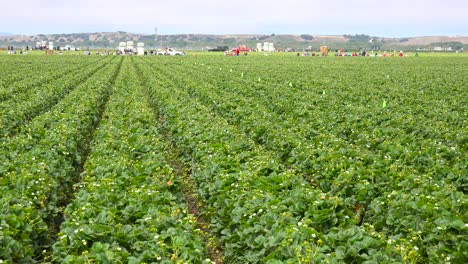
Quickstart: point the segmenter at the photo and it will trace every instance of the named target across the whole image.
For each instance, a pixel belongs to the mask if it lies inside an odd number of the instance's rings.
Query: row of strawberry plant
[[[314,132],[311,144],[305,144],[304,139],[314,126],[315,119],[303,124],[299,119],[286,118],[268,110],[266,106],[255,103],[263,98],[249,98],[223,90],[212,84],[217,82],[209,72],[193,75],[188,71],[185,83],[180,83],[181,87],[185,87],[192,96],[196,96],[231,123],[236,124],[263,145],[282,156],[287,155],[288,159],[286,163],[296,163],[298,159],[306,159],[295,166],[300,171],[312,176],[311,180],[325,192],[340,196],[347,201],[347,207],[357,207],[356,213],[361,222],[372,224],[377,228],[402,244],[411,252],[413,248],[419,248],[412,254],[421,259],[427,258],[436,259],[443,255],[457,259],[463,258],[463,230],[465,229],[462,215],[463,193],[455,191],[460,187],[456,182],[463,179],[462,159],[455,165],[447,161],[443,164],[437,164],[442,157],[436,157],[432,159],[433,164],[426,168],[419,168],[416,155],[412,158],[408,155],[405,160],[385,158],[405,149],[408,152],[415,151],[397,139],[393,139],[397,149],[379,149],[370,150],[357,144],[349,145],[338,136],[326,131]],[[400,189],[402,193],[411,192],[427,198],[422,200],[418,197],[411,199],[393,190]],[[406,121],[397,115],[393,115],[393,122]],[[448,179],[443,177],[440,173],[451,174],[455,177]],[[432,185],[419,186],[419,179]],[[420,224],[420,219],[432,219],[423,225]],[[415,203],[426,205],[422,208],[413,208]],[[383,115],[391,115],[385,111],[378,111]],[[434,217],[434,207],[440,217]],[[452,205],[447,207],[440,208],[440,204]],[[370,167],[370,156],[375,161]],[[180,75],[181,69],[172,70]],[[260,140],[255,132],[261,131]],[[212,79],[212,83],[208,82],[206,76]],[[426,177],[425,172],[434,174]],[[452,192],[450,198],[445,195]],[[436,166],[436,171],[430,168]],[[388,199],[393,196],[398,199]],[[293,123],[297,127],[290,127]],[[438,146],[438,153],[442,147]]]
[[[379,113],[376,108],[382,105],[382,100],[386,99],[394,112],[412,116],[412,120],[401,120],[407,122],[399,125],[407,132],[414,132],[417,124],[428,119],[433,122],[433,126],[428,126],[428,133],[442,135],[453,131],[447,127],[455,125],[459,127],[463,126],[463,118],[457,115],[463,108],[464,79],[458,70],[446,69],[449,63],[462,69],[459,61],[452,62],[436,61],[429,60],[422,65],[416,65],[409,61],[396,65],[380,62],[369,63],[365,60],[360,64],[352,63],[357,69],[347,70],[346,65],[334,64],[326,68],[322,64],[303,65],[295,63],[293,72],[285,65],[281,70],[277,64],[268,64],[268,68],[256,66],[255,70],[247,72],[245,76],[239,75],[239,67],[232,72],[219,71],[213,66],[188,65],[195,69],[194,76],[223,90],[251,98],[255,98],[256,102],[261,102],[269,109],[283,116],[307,122],[310,118],[327,120],[319,128],[329,130],[340,128],[339,123],[347,122],[348,131],[333,131],[352,143],[356,143],[356,135],[367,132],[385,121],[379,118]],[[435,77],[429,81],[424,78],[414,78],[414,71],[420,71],[432,64],[443,64],[430,70],[422,71]],[[318,74],[306,72],[313,66],[321,69]],[[378,71],[370,71],[374,67],[379,67]],[[433,109],[432,105],[438,105],[438,109]],[[420,107],[413,107],[416,102]],[[290,75],[289,79],[283,75]],[[188,68],[185,63],[183,67]],[[411,67],[412,71],[406,69]],[[341,73],[336,76],[336,72]]]
[[[278,83],[271,83],[277,78],[272,78],[265,87],[254,79],[236,77],[226,78],[222,71],[206,70],[206,66],[197,68],[197,73],[193,73],[195,78],[221,89],[224,97],[227,91],[234,98],[247,94],[245,99],[259,103],[279,114],[289,125],[300,122],[299,131],[304,124],[310,127],[309,133],[331,133],[353,145],[369,146],[373,148],[384,140],[403,137],[405,142],[413,141],[419,144],[437,144],[435,151],[439,154],[431,158],[434,162],[444,156],[446,166],[457,167],[456,160],[462,160],[463,137],[458,136],[467,122],[460,113],[467,107],[463,102],[466,92],[462,88],[464,79],[460,73],[462,61],[438,61],[437,67],[432,66],[430,73],[435,78],[430,81],[424,78],[414,78],[414,72],[406,70],[406,66],[419,71],[436,62],[430,59],[417,67],[413,64],[389,65],[383,61],[380,66],[372,63],[371,67],[379,66],[379,71],[374,71],[372,78],[368,78],[360,70],[340,71],[340,76],[348,76],[332,84],[337,89],[327,89],[326,94],[322,94],[323,82],[304,73],[300,85],[289,85]],[[387,97],[392,102],[387,111],[380,111],[382,93],[387,93]],[[460,177],[456,181],[456,188],[460,190],[467,189]],[[433,166],[419,166],[417,170],[424,173]],[[264,68],[248,74],[256,76],[268,70]],[[392,77],[374,78],[379,75],[384,76],[391,70]],[[414,163],[412,159],[406,159],[405,166],[410,166]],[[366,72],[369,68],[369,64],[358,65]],[[258,126],[243,126],[243,128],[255,130]],[[449,70],[445,69],[449,64],[457,67]],[[225,106],[232,108],[234,99]],[[285,66],[279,73],[289,72]],[[302,68],[296,68],[296,72],[304,72]],[[351,88],[357,84],[361,86],[359,89]],[[327,78],[331,77],[323,74],[319,77]],[[439,105],[435,110],[432,105]],[[383,152],[382,158],[388,154]],[[365,76],[357,79],[361,75]],[[401,134],[411,134],[406,136]]]
[[[182,77],[184,71],[175,67],[170,67],[173,69],[165,70],[163,74],[173,79],[176,79],[178,87],[184,87],[183,90],[187,90],[192,97],[198,94],[197,99],[204,90],[202,86],[207,86],[206,85],[210,86],[207,90],[215,94],[216,94],[216,87],[212,87],[204,81],[201,86],[197,86],[196,77],[191,78],[190,74],[186,80]],[[248,113],[244,111],[249,105],[239,104],[237,110],[227,116],[240,120],[245,115],[255,120],[268,120],[274,117],[264,109]],[[212,102],[221,104],[226,101],[228,107],[232,107],[240,103],[239,98],[232,98],[223,93],[221,93],[204,101],[202,97],[202,102],[210,104]],[[326,243],[331,243],[335,246],[343,241],[335,242],[335,232],[341,233],[351,232],[346,229],[342,231],[338,229],[322,229],[321,232],[327,238]],[[254,125],[267,128],[269,123],[274,130],[275,131],[280,131],[284,137],[284,129],[280,127],[272,121],[270,121],[265,124],[258,123]],[[342,210],[347,210],[354,209],[357,202],[346,197],[343,197],[346,207],[341,207]],[[361,221],[359,215],[360,211],[353,215],[355,220],[349,223],[352,230],[353,229],[352,224],[357,224]],[[345,253],[340,253],[339,258],[343,259],[349,257],[348,255],[356,252],[350,251]],[[381,246],[385,240],[383,235],[373,230],[372,232],[378,236],[382,240]],[[353,243],[358,243],[363,242],[359,240],[366,238],[361,236]],[[328,190],[323,192],[328,195],[335,196],[337,193],[329,193]],[[275,151],[272,159],[280,156]],[[290,172],[297,174],[292,168],[289,168]],[[281,134],[274,134],[280,138],[281,138]],[[261,116],[255,115],[255,113],[261,113]],[[275,150],[281,149],[284,145],[279,148],[275,148]],[[281,161],[281,159],[277,159],[277,163]],[[283,171],[289,169],[283,167]],[[330,230],[330,236],[326,235]],[[338,223],[341,225],[345,225],[345,223]],[[175,74],[179,74],[176,76],[171,76]],[[243,126],[238,129],[242,130]],[[229,122],[229,118],[225,119]],[[250,124],[242,124],[246,126]],[[317,183],[312,185],[317,186]],[[411,246],[409,249],[412,250]]]
[[[120,63],[116,61],[102,69],[101,74],[93,76],[73,90],[69,95],[50,111],[34,119],[29,125],[28,130],[21,133],[14,137],[5,139],[0,146],[0,190],[2,194],[0,201],[0,258],[3,262],[12,263],[20,262],[31,263],[47,259],[50,254],[50,247],[53,241],[63,208],[66,204],[71,194],[71,188],[84,161],[91,133],[99,119],[110,92],[110,87],[114,78],[119,70]]]
[[[76,71],[73,75],[66,78],[51,81],[37,87],[33,86],[25,93],[19,94],[6,101],[0,102],[0,112],[2,113],[0,117],[0,138],[15,134],[23,127],[34,117],[46,111],[64,97],[81,83],[85,81],[92,76],[96,74],[102,74],[102,69],[112,61],[113,58],[99,63],[82,71]]]
[[[43,77],[61,67],[67,67],[71,63],[77,60],[73,57],[43,56],[27,56],[23,57],[15,56],[0,56],[0,67],[2,74],[0,77],[0,91],[4,88],[18,81],[36,77]]]
[[[457,190],[466,190],[466,184],[460,176],[460,163],[463,163],[463,137],[459,136],[468,121],[460,114],[466,107],[463,101],[463,79],[458,71],[450,70],[443,70],[443,64],[429,73],[437,78],[436,85],[424,78],[403,87],[401,85],[414,78],[400,74],[405,72],[405,68],[401,67],[401,72],[397,72],[402,78],[379,87],[371,88],[365,83],[373,79],[362,78],[362,88],[336,91],[327,91],[327,97],[320,95],[315,89],[304,87],[291,91],[283,86],[282,91],[275,96],[254,96],[243,99],[248,101],[263,102],[266,109],[275,104],[282,106],[283,110],[275,110],[286,123],[288,127],[295,123],[302,124],[295,127],[302,131],[301,127],[305,125],[309,127],[307,134],[312,133],[331,133],[352,145],[366,146],[376,151],[375,147],[384,141],[397,140],[407,148],[408,142],[413,142],[409,148],[424,148],[427,144],[437,146],[423,154],[433,163],[443,162],[445,167],[455,168],[457,177],[451,177]],[[413,160],[418,157],[406,157],[400,160],[405,166],[416,167],[419,173],[426,173],[434,176],[433,165],[429,166]],[[229,90],[245,91],[266,90],[252,81],[235,86],[235,81],[228,84],[221,83],[219,87],[225,87]],[[379,97],[375,97],[379,90],[385,91],[388,97],[392,97],[392,105],[383,111],[377,108],[374,102],[379,101]],[[207,83],[209,77],[213,84],[219,79],[206,72],[193,76],[202,78],[201,82]],[[390,153],[380,150],[380,158],[384,159]],[[248,130],[256,130],[257,125],[242,126]],[[339,86],[344,87],[352,83],[344,82]],[[240,94],[234,93],[232,98],[237,99]],[[233,100],[227,103],[227,107],[232,107]],[[375,106],[369,106],[369,101],[373,101]],[[438,179],[448,174],[444,172]],[[352,74],[349,79],[355,82]],[[395,151],[401,154],[404,149]],[[348,71],[340,75],[349,75]],[[223,97],[227,93],[222,89]],[[439,105],[435,110],[432,105]],[[430,61],[424,63],[434,63]],[[328,95],[334,93],[332,97]]]
[[[347,245],[352,245],[355,259],[379,260],[402,259],[398,251],[391,245],[387,245],[385,238],[369,225],[357,226],[353,210],[345,206],[343,199],[332,195],[328,195],[311,185],[301,176],[283,167],[275,158],[275,154],[254,143],[235,127],[231,126],[222,118],[216,116],[209,109],[180,88],[187,84],[178,79],[168,78],[164,68],[153,69],[147,65],[139,65],[140,69],[152,93],[152,98],[159,106],[167,121],[167,126],[187,163],[192,164],[192,177],[207,205],[203,213],[211,218],[211,228],[222,239],[224,252],[227,261],[256,263],[261,262],[275,263],[282,260],[291,263],[304,260],[314,261],[343,259],[343,252],[336,250]],[[346,240],[346,236],[356,237],[352,242]]]
[[[4,101],[16,96],[20,93],[28,92],[32,88],[56,80],[67,77],[68,75],[75,74],[76,72],[92,66],[94,64],[100,63],[98,62],[104,59],[100,58],[90,57],[93,58],[85,61],[70,61],[69,59],[61,61],[55,61],[56,63],[43,68],[37,69],[37,67],[19,68],[15,68],[12,66],[8,66],[13,68],[16,74],[18,74],[24,77],[20,80],[9,84],[0,83],[0,101]],[[34,61],[34,60],[29,63],[43,65],[42,61]],[[5,73],[5,75],[14,75],[11,73]]]
[[[295,132],[292,138],[302,138],[309,133],[328,133],[357,147],[368,145],[370,148],[374,148],[377,135],[372,135],[379,133],[389,138],[394,137],[400,137],[408,131],[420,131],[421,126],[430,131],[422,133],[410,133],[414,142],[427,142],[427,133],[431,134],[431,140],[435,142],[443,142],[448,145],[445,149],[438,148],[439,156],[447,156],[446,162],[448,166],[452,166],[456,158],[449,158],[454,154],[461,158],[461,151],[447,151],[450,146],[460,150],[460,140],[456,138],[465,123],[461,116],[448,113],[441,117],[431,119],[433,126],[422,125],[415,122],[422,122],[423,117],[416,113],[412,114],[412,118],[408,118],[402,112],[406,113],[411,112],[411,101],[399,107],[393,107],[387,111],[383,111],[377,107],[370,107],[361,110],[354,101],[366,95],[356,97],[355,91],[344,94],[350,104],[343,107],[340,103],[345,98],[329,98],[322,100],[320,95],[311,96],[310,93],[294,91],[289,93],[295,94],[295,98],[288,98],[287,92],[277,96],[276,102],[289,107],[290,111],[278,112],[268,111],[268,106],[275,103],[270,101],[266,101],[261,97],[245,97],[240,94],[225,90],[222,82],[217,81],[217,76],[211,76],[208,71],[201,74],[194,74],[193,79],[188,72],[188,78],[192,81],[199,79],[199,86],[188,89],[190,93],[205,96],[205,101],[217,109],[220,114],[227,115],[229,120],[238,124],[240,119],[251,123],[243,122],[241,127],[249,134],[254,134],[257,141],[272,141],[271,137],[264,133],[265,128],[276,126],[286,128]],[[308,117],[298,115],[296,111],[309,107],[302,103],[296,106],[298,100],[303,97],[309,98],[309,104],[319,104],[314,109],[307,109]],[[284,148],[284,144],[294,146],[293,142],[274,142],[270,144],[288,158],[295,159],[289,155],[291,148]],[[240,90],[250,90],[258,88],[253,82],[240,88],[238,84],[233,83],[228,86]],[[463,105],[460,100],[456,101],[450,101],[455,112],[463,109]],[[337,116],[342,120],[344,115],[352,124],[342,123],[347,120],[336,121]],[[404,165],[409,166],[416,164],[413,160],[407,159]],[[424,117],[432,117],[431,112],[428,108]],[[416,168],[421,172],[431,166]],[[372,89],[364,88],[360,89],[372,93]],[[267,113],[262,116],[254,116],[256,113]],[[249,120],[244,116],[253,116],[254,120]],[[381,153],[382,160],[388,153]],[[404,141],[408,141],[407,137],[403,135]],[[251,107],[254,101],[256,107]],[[220,92],[209,93],[213,90]],[[330,111],[323,110],[323,108],[330,109]],[[245,108],[244,104],[251,106]],[[349,111],[352,107],[355,111]],[[299,124],[292,127],[294,123]],[[212,98],[207,98],[207,94]],[[317,102],[317,98],[322,101]]]
[[[140,263],[144,262],[165,263],[205,263],[207,254],[194,217],[187,213],[188,210],[177,179],[166,158],[167,143],[161,140],[152,110],[148,106],[142,89],[139,85],[131,62],[127,59],[123,65],[101,123],[94,135],[92,151],[86,162],[80,189],[75,198],[65,211],[65,221],[61,226],[58,240],[54,247],[54,262],[79,263],[92,261],[108,263]]]
[[[69,67],[70,64],[76,64],[76,58],[68,56],[67,57],[51,56],[26,56],[22,57],[8,56],[0,56],[0,67],[2,74],[0,77],[0,90],[14,83],[28,78],[37,77],[42,77],[62,67]],[[98,60],[97,58],[93,58],[92,61]]]

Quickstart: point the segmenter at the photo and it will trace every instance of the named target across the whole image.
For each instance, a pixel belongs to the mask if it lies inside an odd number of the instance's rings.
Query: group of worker
[[[395,57],[396,53],[392,53],[388,54],[385,50],[383,53],[384,54],[378,54],[380,53],[376,52],[373,54],[370,53],[364,50],[360,52],[356,52],[338,51],[335,53],[335,56],[353,56],[351,57],[360,56],[365,56],[384,57]],[[400,57],[409,57],[409,53],[403,53],[403,51],[400,51],[397,56]],[[418,57],[418,55],[416,52],[415,56]]]
[[[239,48],[236,48],[230,51],[230,52],[226,50],[224,53],[224,56],[240,56],[240,54],[241,52]],[[244,56],[247,56],[249,52],[245,51],[243,53]]]

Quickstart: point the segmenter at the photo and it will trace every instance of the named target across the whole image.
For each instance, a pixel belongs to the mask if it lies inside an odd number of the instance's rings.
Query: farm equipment
[[[238,48],[239,52],[250,52],[251,50],[250,48],[244,45],[239,45],[241,46],[232,49],[231,51],[236,51]]]
[[[320,46],[320,55],[323,56],[328,56],[329,48],[328,46]]]

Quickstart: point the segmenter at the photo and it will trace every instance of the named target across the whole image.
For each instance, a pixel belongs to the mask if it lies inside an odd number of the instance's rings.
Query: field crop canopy
[[[221,54],[190,53],[183,57],[157,56],[0,56],[0,263],[325,263],[468,263],[468,208],[466,194],[468,190],[468,56],[464,54],[446,56],[426,54],[407,57],[309,57],[286,53],[258,54],[230,58]]]

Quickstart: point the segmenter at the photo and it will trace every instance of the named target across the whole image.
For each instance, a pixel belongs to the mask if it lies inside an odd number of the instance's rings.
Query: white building
[[[120,42],[119,45],[118,50],[123,54],[127,53],[128,54],[132,54],[136,52],[139,55],[144,55],[144,43],[142,42],[137,43],[137,45],[136,49],[135,49],[133,41],[129,41],[125,42]]]
[[[259,52],[263,50],[262,48],[262,44],[261,43],[257,43],[256,48],[257,46],[257,51]]]
[[[268,50],[270,52],[274,52],[275,51],[274,44],[273,43],[269,43]]]
[[[126,46],[127,50],[128,50],[132,52],[134,51],[134,42],[132,41],[127,41]]]
[[[124,52],[125,52],[126,47],[126,45],[127,47],[126,42],[120,42],[119,45],[118,50],[123,53]]]
[[[273,52],[275,51],[274,44],[274,43],[265,42],[263,45],[263,49],[261,50],[268,52]]]
[[[141,42],[137,44],[137,54],[140,55],[144,55],[144,43]]]

